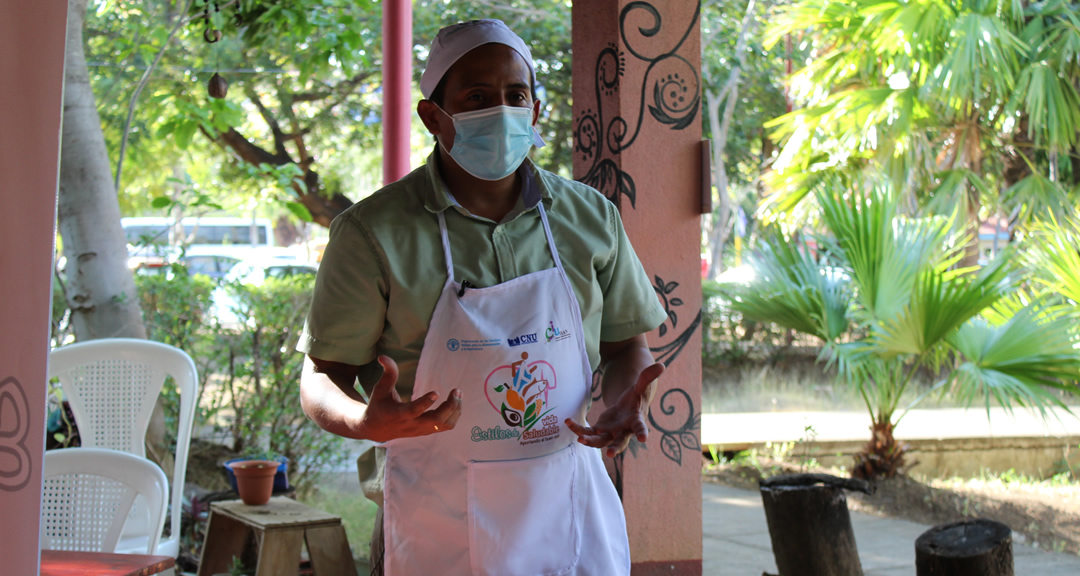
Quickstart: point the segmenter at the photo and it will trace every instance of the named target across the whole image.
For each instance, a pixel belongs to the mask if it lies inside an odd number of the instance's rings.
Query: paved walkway
[[[986,408],[969,409],[918,409],[909,411],[896,427],[895,436],[906,440],[972,438],[1008,438],[1053,436],[1060,437],[1080,436],[1080,418],[1062,409],[1053,409],[1050,417],[1044,420],[1039,414],[1018,408],[1010,414],[1002,408],[991,408],[988,416]],[[814,440],[818,442],[866,440],[868,436],[869,416],[863,412],[779,412],[706,414],[702,416],[701,440],[704,445],[734,445],[770,442],[796,442],[807,438],[807,426],[813,426]],[[1073,414],[1080,414],[1076,407]]]
[[[703,483],[703,575],[708,576],[761,576],[762,572],[777,573],[762,503],[759,493],[708,483]],[[915,576],[915,539],[931,527],[903,520],[880,518],[852,511],[851,518],[860,559],[866,576]],[[1015,573],[1019,576],[1080,576],[1080,557],[1066,554],[1049,553],[1013,542]]]

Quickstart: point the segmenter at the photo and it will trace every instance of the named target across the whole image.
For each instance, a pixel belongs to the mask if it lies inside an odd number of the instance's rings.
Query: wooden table
[[[212,503],[198,576],[211,576],[218,573],[228,573],[235,556],[248,566],[254,561],[257,576],[297,576],[302,549],[305,544],[315,576],[355,576],[357,572],[340,517],[312,508],[288,498],[276,497],[263,506],[249,506],[238,500]]]
[[[146,576],[161,573],[175,566],[175,559],[168,556],[157,556],[57,550],[41,550],[41,576]]]

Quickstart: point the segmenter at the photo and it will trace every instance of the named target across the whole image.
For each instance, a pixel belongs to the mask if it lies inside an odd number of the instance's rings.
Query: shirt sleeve
[[[385,268],[381,263],[380,254],[364,230],[356,212],[352,211],[341,215],[331,223],[329,239],[317,274],[311,306],[296,349],[315,358],[359,366],[373,361],[376,356],[376,346],[383,332],[387,303]]]
[[[604,294],[600,339],[604,342],[618,342],[654,330],[666,320],[667,315],[626,234],[616,208],[608,202],[608,222],[614,238],[615,249],[608,261],[597,273]]]

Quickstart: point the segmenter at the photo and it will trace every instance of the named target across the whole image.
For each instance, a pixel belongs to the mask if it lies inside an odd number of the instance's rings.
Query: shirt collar
[[[433,213],[438,213],[457,205],[441,176],[439,169],[436,149],[428,156],[426,166],[429,186],[422,192],[424,208]],[[546,208],[551,208],[552,198],[548,189],[531,159],[526,158],[518,169],[518,173],[522,176],[523,189],[521,198],[524,202],[524,212],[533,209],[540,200],[544,200]]]

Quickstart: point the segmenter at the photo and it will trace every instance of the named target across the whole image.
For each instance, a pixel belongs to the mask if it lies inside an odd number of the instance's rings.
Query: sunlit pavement
[[[761,576],[762,572],[777,573],[761,498],[758,492],[733,488],[705,482],[703,486],[703,575]],[[881,518],[855,512],[850,512],[860,559],[866,576],[893,576],[916,575],[914,542],[929,526],[902,520]],[[1075,576],[1080,574],[1080,556],[1045,552],[1013,542],[1015,573],[1019,576]]]

